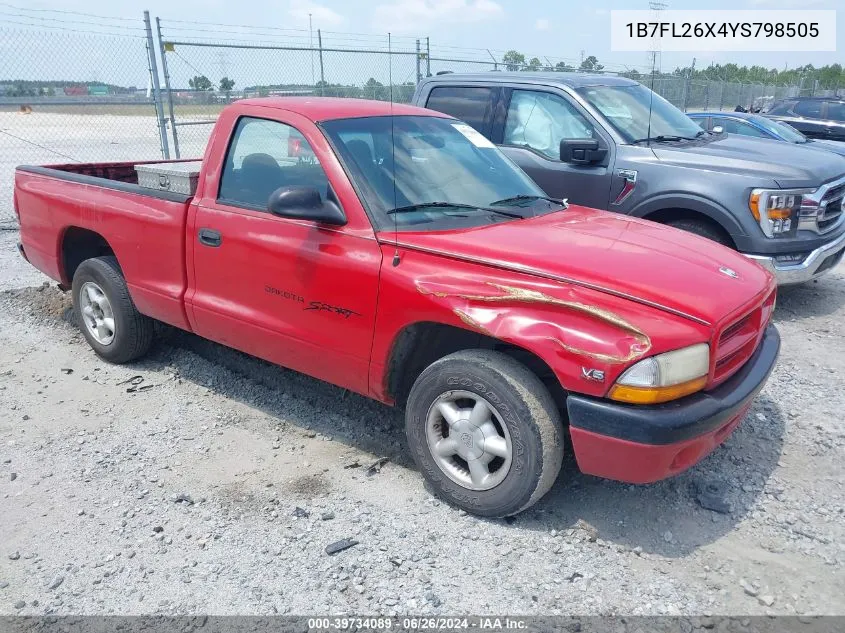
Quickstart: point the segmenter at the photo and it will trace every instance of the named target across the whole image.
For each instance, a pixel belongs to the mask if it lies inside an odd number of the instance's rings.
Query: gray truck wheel
[[[96,353],[105,360],[118,364],[125,363],[138,358],[147,352],[153,340],[154,321],[138,312],[131,298],[125,281],[116,259],[112,255],[84,260],[75,271],[72,284],[72,292],[75,315],[84,336]]]
[[[467,350],[454,353],[435,362],[423,371],[412,388],[406,407],[406,434],[415,461],[426,479],[438,495],[468,512],[487,517],[506,517],[518,513],[534,504],[551,488],[560,470],[563,454],[563,430],[558,411],[549,392],[538,378],[522,364],[502,353],[486,350]]]
[[[668,222],[669,226],[704,237],[718,243],[730,248],[734,248],[730,238],[719,226],[706,221],[694,219],[681,219]]]

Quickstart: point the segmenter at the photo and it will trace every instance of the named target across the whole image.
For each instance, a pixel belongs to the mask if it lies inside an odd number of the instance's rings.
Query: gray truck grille
[[[843,198],[845,198],[845,182],[832,188],[825,194],[821,201],[817,223],[819,233],[824,233],[834,228],[840,219],[842,212]]]

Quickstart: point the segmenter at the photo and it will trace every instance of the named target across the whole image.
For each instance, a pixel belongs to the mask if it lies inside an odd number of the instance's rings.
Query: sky
[[[611,9],[648,9],[648,0],[597,0],[590,2],[563,0],[361,0],[142,0],[0,0],[0,28],[21,28],[28,20],[61,26],[63,18],[83,22],[87,19],[68,11],[138,20],[144,8],[161,18],[167,35],[245,40],[256,36],[245,25],[288,30],[273,31],[275,43],[285,39],[301,44],[309,40],[309,13],[313,32],[323,31],[323,46],[382,45],[388,31],[393,35],[394,47],[413,48],[415,38],[429,36],[435,55],[489,59],[488,50],[499,59],[505,50],[516,49],[531,57],[578,64],[583,55],[594,55],[611,70],[648,69],[649,53],[611,52],[609,35]],[[845,4],[840,0],[707,0],[666,0],[670,9],[837,9],[837,53],[821,53],[667,53],[662,53],[662,71],[671,72],[676,66],[688,66],[695,56],[697,69],[716,63],[756,64],[781,69],[810,63],[818,66],[836,62],[845,63]],[[226,55],[216,57],[214,73],[226,71]],[[186,58],[182,72],[197,64]],[[111,51],[103,54],[109,58],[120,52]],[[0,36],[0,54],[4,47]],[[216,25],[199,25],[197,21]],[[130,22],[113,21],[118,25]]]

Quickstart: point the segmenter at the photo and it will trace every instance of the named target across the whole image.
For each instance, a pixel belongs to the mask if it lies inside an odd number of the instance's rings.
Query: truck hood
[[[845,173],[845,158],[794,144],[789,144],[767,139],[759,139],[729,134],[724,137],[703,143],[671,144],[652,143],[651,147],[656,157],[662,162],[695,169],[728,173],[740,173],[748,177],[759,179],[760,183],[753,186],[760,187],[775,186],[781,188],[796,188],[817,187],[824,183],[838,178]]]
[[[573,205],[565,210],[537,217],[466,229],[428,232],[401,232],[398,236],[399,246],[495,267],[589,287],[683,316],[697,322],[714,325],[774,289],[773,276],[761,267],[730,249],[703,238],[649,221]],[[379,235],[381,242],[394,243],[394,233],[386,232]],[[738,277],[722,272],[720,268],[731,269]]]
[[[845,142],[821,139],[811,139],[806,143],[801,146],[804,147],[820,150],[830,151],[839,155],[845,157]]]

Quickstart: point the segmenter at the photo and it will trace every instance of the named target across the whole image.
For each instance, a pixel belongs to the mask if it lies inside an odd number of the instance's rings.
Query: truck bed
[[[188,162],[193,162],[197,159],[192,160],[166,161],[141,161],[98,163],[79,163],[39,166],[20,166],[16,169],[20,171],[45,175],[64,180],[107,188],[180,202],[186,202],[190,197],[184,194],[156,190],[139,186],[137,173],[135,169],[135,165]]]
[[[183,301],[187,285],[186,248],[186,233],[191,196],[141,187],[137,183],[136,165],[144,162],[96,163],[18,167],[16,171],[14,202],[21,228],[21,251],[32,264],[63,285],[70,286],[75,269],[83,257],[115,254],[123,270],[134,302],[141,313],[185,329],[190,329]]]

